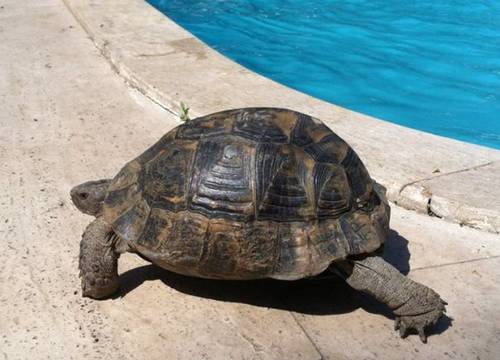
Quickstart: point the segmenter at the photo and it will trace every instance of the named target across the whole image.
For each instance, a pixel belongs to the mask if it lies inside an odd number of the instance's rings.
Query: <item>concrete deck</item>
[[[493,177],[496,184],[500,183],[500,151],[477,146],[405,128],[341,108],[298,92],[256,74],[238,65],[210,48],[142,0],[110,1],[64,0],[87,33],[118,73],[132,85],[170,112],[178,113],[180,100],[190,106],[193,115],[203,115],[229,108],[256,106],[286,107],[315,116],[323,120],[358,152],[374,178],[387,187],[389,199],[408,209],[426,213],[432,210],[435,215],[454,222],[493,232],[500,233],[500,202],[490,200],[500,198],[500,186],[479,187],[485,177]],[[454,196],[466,189],[462,195]]]
[[[449,302],[448,313],[453,320],[445,319],[436,327],[427,345],[422,345],[415,335],[403,340],[392,330],[393,322],[384,309],[369,299],[353,292],[342,283],[330,278],[289,283],[273,281],[245,282],[218,282],[181,277],[151,266],[131,255],[122,256],[120,263],[122,289],[119,297],[104,302],[81,298],[77,267],[80,234],[91,218],[78,213],[69,200],[69,188],[83,180],[112,176],[127,161],[139,153],[177,123],[177,118],[122,80],[60,0],[1,0],[0,6],[0,181],[3,191],[0,198],[0,356],[4,359],[411,359],[496,359],[500,350],[500,316],[497,308],[500,303],[500,236],[450,223],[393,206],[392,234],[385,256],[402,271],[437,290]],[[480,161],[490,161],[490,151],[464,145],[466,149],[478,150]],[[370,148],[357,135],[351,134],[361,152]],[[461,164],[453,154],[448,172]],[[344,119],[330,123],[345,131]],[[447,147],[438,142],[436,153],[445,152]],[[113,17],[115,22],[125,14],[116,12]],[[149,29],[146,16],[143,31]],[[217,98],[207,95],[207,103]],[[134,29],[129,36],[138,36]]]

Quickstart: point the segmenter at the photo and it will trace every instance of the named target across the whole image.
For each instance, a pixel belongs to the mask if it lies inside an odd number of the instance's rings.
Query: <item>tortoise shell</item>
[[[389,210],[384,195],[374,190],[374,184],[365,167],[351,147],[317,119],[291,110],[268,108],[247,108],[216,113],[187,122],[173,129],[140,156],[127,164],[112,181],[104,203],[103,217],[130,247],[158,265],[178,273],[208,278],[251,279],[268,277],[291,280],[315,275],[325,270],[331,262],[353,255],[374,252],[388,236]]]

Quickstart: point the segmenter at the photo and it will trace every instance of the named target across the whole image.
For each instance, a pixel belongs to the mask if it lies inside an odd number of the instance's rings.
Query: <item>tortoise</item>
[[[318,119],[291,110],[274,108],[246,108],[219,112],[183,123],[169,132],[137,158],[126,164],[114,178],[87,182],[71,189],[71,199],[81,212],[97,217],[84,231],[80,246],[79,266],[82,283],[83,296],[99,299],[113,295],[119,288],[117,262],[121,253],[132,252],[169,271],[195,277],[239,280],[268,278],[291,280],[312,277],[328,270],[340,275],[351,287],[371,295],[393,310],[396,320],[395,327],[403,338],[410,330],[418,333],[422,341],[426,341],[425,329],[434,324],[443,314],[446,304],[435,291],[404,276],[381,257],[381,250],[388,237],[390,212],[384,188],[372,179],[355,151]]]

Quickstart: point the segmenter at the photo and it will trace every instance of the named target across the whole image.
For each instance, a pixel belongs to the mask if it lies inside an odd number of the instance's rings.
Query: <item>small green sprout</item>
[[[181,121],[186,122],[191,120],[188,113],[190,109],[185,103],[181,102],[180,101],[180,105],[181,111],[179,116]]]

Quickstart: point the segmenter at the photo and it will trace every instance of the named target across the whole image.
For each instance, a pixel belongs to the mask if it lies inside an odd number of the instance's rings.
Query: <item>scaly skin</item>
[[[399,331],[401,337],[405,337],[410,329],[416,330],[420,337],[421,341],[425,343],[427,339],[425,333],[426,328],[435,324],[441,317],[445,311],[445,303],[435,291],[406,277],[379,256],[371,256],[358,260],[349,260],[332,265],[335,271],[343,276],[348,284],[355,289],[371,295],[391,308],[396,316],[395,329]]]
[[[97,218],[87,226],[82,238],[80,245],[80,254],[79,263],[80,275],[82,282],[82,292],[84,296],[96,299],[100,299],[108,297],[114,294],[119,289],[119,279],[117,271],[117,263],[119,255],[115,250],[114,241],[115,237],[110,226],[100,218]]]

